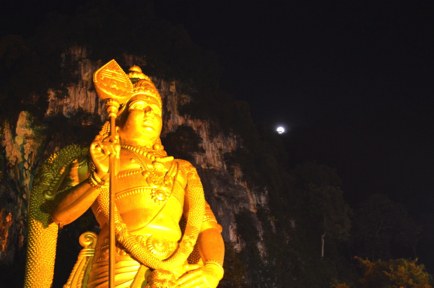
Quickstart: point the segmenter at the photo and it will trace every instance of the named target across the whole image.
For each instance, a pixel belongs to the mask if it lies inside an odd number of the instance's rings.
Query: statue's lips
[[[145,120],[143,122],[144,125],[149,126],[153,126],[154,124],[154,119],[152,118],[145,118]]]

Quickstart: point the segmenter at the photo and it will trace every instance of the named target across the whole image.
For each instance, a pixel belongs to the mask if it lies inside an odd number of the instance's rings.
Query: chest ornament
[[[165,163],[173,161],[174,158],[170,156],[159,155],[158,151],[152,150],[146,150],[140,147],[134,146],[124,145],[120,148],[128,150],[133,154],[135,159],[141,163],[141,172],[146,182],[151,188],[150,195],[154,202],[161,205],[167,201],[172,191],[172,189],[176,172],[176,165],[174,161],[168,169]]]
[[[178,245],[178,243],[176,242],[161,238],[151,235],[139,235],[137,238],[138,242],[144,247],[151,253],[155,256],[160,259],[164,259],[168,257],[173,254],[173,252],[177,249]]]

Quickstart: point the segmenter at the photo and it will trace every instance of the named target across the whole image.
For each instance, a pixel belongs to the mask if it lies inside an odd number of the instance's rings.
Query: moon
[[[275,130],[279,133],[277,134],[282,134],[286,131],[285,130],[282,126],[280,126]]]

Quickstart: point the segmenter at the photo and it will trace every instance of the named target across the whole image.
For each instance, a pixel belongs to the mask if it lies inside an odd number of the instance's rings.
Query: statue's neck
[[[134,145],[130,144],[122,144],[121,147],[123,149],[130,150],[135,152],[139,155],[145,156],[146,157],[151,156],[155,156],[156,158],[161,157],[166,157],[167,155],[166,151],[164,151],[164,149],[157,150],[149,147],[143,146]]]
[[[138,148],[138,149],[146,151],[153,150],[153,147],[154,143],[143,143],[135,141],[121,141],[121,146],[130,146]],[[145,145],[142,145],[143,144]]]
[[[121,145],[126,145],[140,147],[144,149],[152,149],[157,140],[158,139],[138,139],[130,138],[122,139],[122,137],[121,136],[120,141]]]

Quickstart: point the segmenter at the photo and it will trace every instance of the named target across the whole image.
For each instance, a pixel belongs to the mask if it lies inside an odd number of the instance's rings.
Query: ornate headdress
[[[127,104],[137,100],[140,101],[145,101],[151,104],[158,105],[161,110],[162,108],[162,101],[159,93],[155,86],[149,77],[142,72],[141,68],[135,65],[129,68],[128,76],[114,59],[110,61],[94,73],[94,84],[100,98],[104,99],[111,98],[118,102],[119,108],[117,115],[118,117],[122,115],[128,105]],[[160,138],[158,138],[153,147],[157,154],[163,156],[167,156]],[[103,133],[108,135],[110,131],[110,126],[108,122],[103,127]]]
[[[156,100],[161,108],[162,106],[162,101],[158,91],[155,86],[151,80],[147,75],[143,74],[140,67],[133,65],[129,70],[128,76],[133,84],[133,89],[132,96],[130,100],[134,98],[141,98],[145,100]]]
[[[162,108],[162,101],[158,91],[149,77],[142,73],[142,70],[137,66],[132,66],[129,70],[129,74],[127,75],[118,64],[115,60],[112,60],[106,64],[95,72],[93,78],[95,87],[98,94],[101,99],[112,99],[121,105],[118,115],[121,113],[127,102],[136,97],[136,98],[155,102]]]

